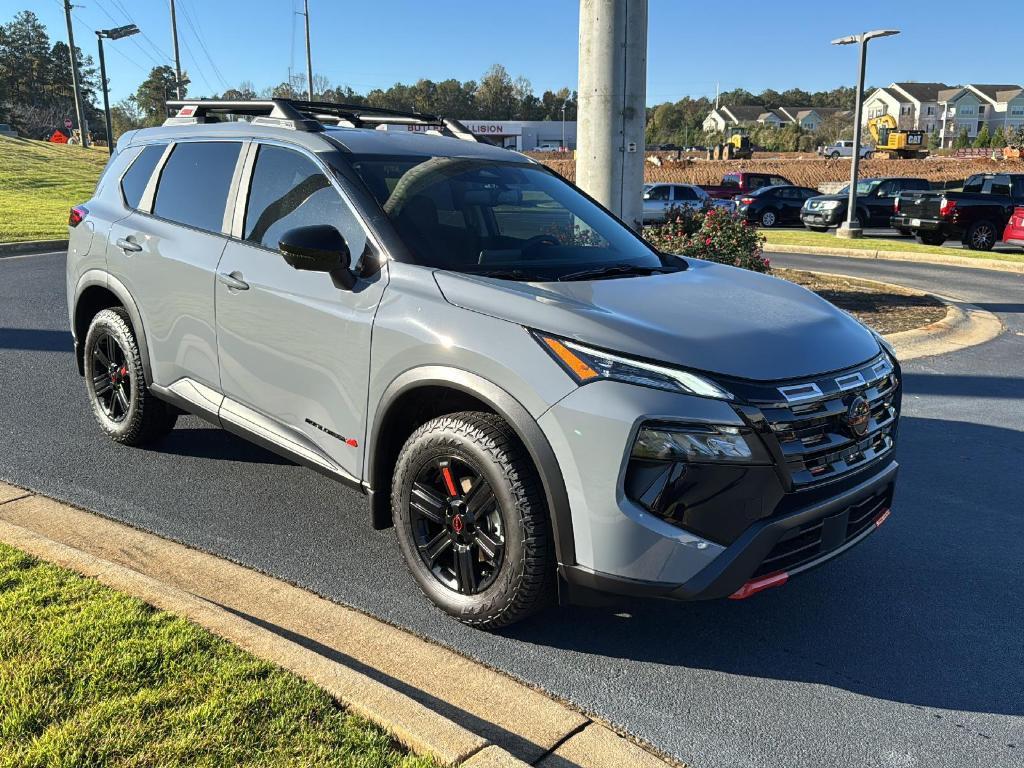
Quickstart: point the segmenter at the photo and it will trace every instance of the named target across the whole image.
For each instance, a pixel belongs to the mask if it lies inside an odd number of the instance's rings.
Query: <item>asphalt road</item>
[[[903,470],[893,514],[876,536],[830,565],[748,601],[699,604],[635,602],[624,610],[558,609],[495,636],[467,629],[437,613],[421,597],[402,566],[393,532],[372,532],[361,496],[189,417],[155,450],[126,449],[102,438],[88,410],[83,384],[74,369],[66,318],[62,255],[0,259],[0,477],[279,576],[445,644],[565,698],[694,766],[1024,766],[1024,503],[1021,492],[1024,445],[1024,276],[974,270],[772,254],[775,264],[848,272],[913,285],[970,300],[999,314],[1009,331],[981,347],[908,364],[900,453]]]

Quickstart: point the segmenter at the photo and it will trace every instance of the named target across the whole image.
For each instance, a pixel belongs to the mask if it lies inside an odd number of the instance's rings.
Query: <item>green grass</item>
[[[7,242],[66,238],[68,213],[70,207],[91,198],[97,180],[108,158],[106,148],[88,149],[33,140],[0,137],[0,242]]]
[[[761,229],[761,233],[765,235],[767,242],[777,245],[794,245],[839,248],[847,248],[876,251],[899,251],[926,254],[936,254],[958,256],[970,258],[986,258],[1007,261],[1024,262],[1024,253],[991,251],[987,252],[974,251],[967,249],[923,245],[909,238],[893,239],[870,237],[855,239],[841,239],[830,233],[820,233],[803,230],[767,230]]]
[[[63,768],[99,766],[219,767],[224,766],[321,766],[430,768],[432,761],[408,754],[382,730],[343,710],[329,695],[292,674],[253,657],[195,625],[63,569],[40,562],[10,547],[0,545],[0,766]]]

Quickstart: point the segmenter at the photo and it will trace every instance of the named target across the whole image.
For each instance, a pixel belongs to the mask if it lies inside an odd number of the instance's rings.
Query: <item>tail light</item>
[[[80,206],[75,206],[70,209],[68,223],[70,227],[77,227],[85,219],[88,214],[88,209],[84,206],[78,205]]]
[[[756,201],[754,197],[747,196],[745,197],[739,197],[739,203],[745,205],[749,205]]]
[[[941,218],[949,218],[955,211],[958,203],[954,200],[949,200],[945,198],[942,198],[940,204],[939,214]]]
[[[898,196],[894,198],[893,207],[893,213],[900,213],[900,200]]]

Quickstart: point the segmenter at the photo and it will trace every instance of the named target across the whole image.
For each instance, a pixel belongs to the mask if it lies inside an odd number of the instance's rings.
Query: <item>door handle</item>
[[[116,242],[117,247],[124,252],[138,252],[142,250],[142,246],[139,244],[128,239],[120,238]]]
[[[248,290],[250,285],[241,279],[241,273],[236,271],[232,273],[217,273],[217,280],[230,289],[239,290]]]

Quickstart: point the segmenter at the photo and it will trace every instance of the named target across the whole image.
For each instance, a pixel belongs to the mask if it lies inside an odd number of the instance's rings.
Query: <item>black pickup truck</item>
[[[893,228],[912,232],[924,244],[939,245],[951,238],[961,239],[965,246],[973,250],[991,250],[1000,237],[1015,207],[1024,205],[1024,174],[975,174],[969,178],[960,192],[901,192],[896,200],[890,223]]]

